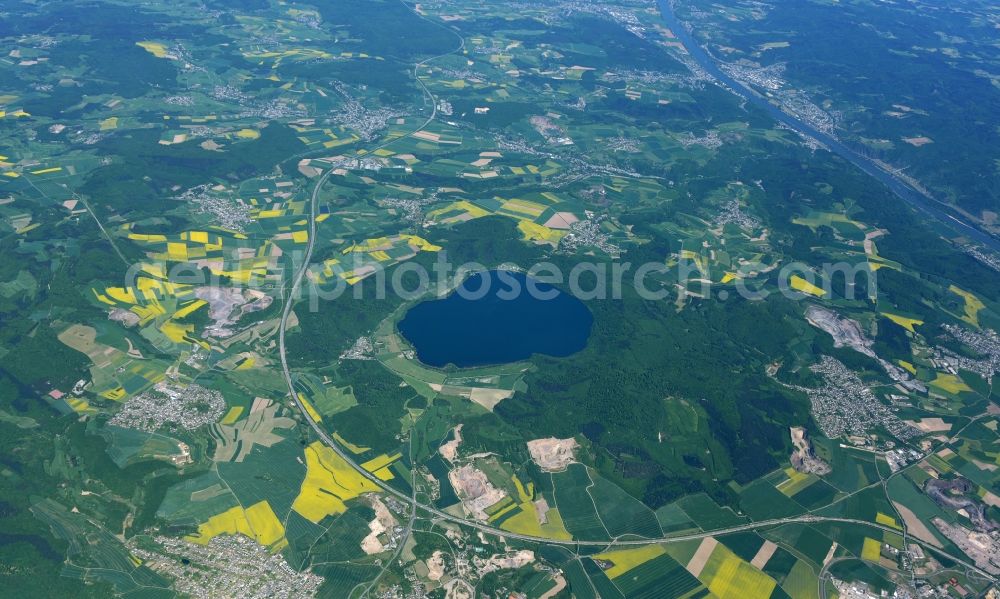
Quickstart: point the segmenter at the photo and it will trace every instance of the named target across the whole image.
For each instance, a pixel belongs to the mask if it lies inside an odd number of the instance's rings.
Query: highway
[[[310,199],[309,224],[309,235],[304,257],[293,275],[291,291],[285,296],[278,333],[280,363],[290,398],[296,405],[303,418],[311,427],[318,438],[356,471],[385,492],[412,506],[415,512],[421,511],[435,518],[469,527],[490,535],[532,542],[577,547],[600,547],[642,545],[657,543],[673,543],[738,532],[770,527],[794,522],[805,523],[838,522],[861,525],[889,532],[898,533],[897,529],[875,523],[852,519],[809,515],[783,519],[764,520],[721,529],[654,538],[641,539],[559,540],[515,533],[497,528],[484,523],[451,514],[425,503],[390,486],[360,466],[309,414],[295,390],[293,381],[288,365],[286,349],[286,336],[287,322],[311,260],[316,237],[316,219],[320,192],[332,171],[326,170],[317,180]],[[916,539],[911,539],[927,550],[936,553],[994,580],[993,576],[974,565]]]
[[[852,519],[820,516],[810,514],[789,518],[758,521],[719,529],[652,538],[561,540],[509,532],[485,523],[454,515],[418,500],[415,493],[411,496],[390,486],[354,461],[353,456],[335,442],[319,423],[312,419],[294,387],[293,379],[289,369],[286,348],[286,335],[287,323],[311,261],[316,238],[319,195],[332,171],[327,169],[317,178],[309,201],[308,230],[309,235],[303,259],[293,272],[291,289],[280,295],[284,301],[278,329],[278,348],[281,366],[289,397],[319,439],[362,476],[382,490],[412,507],[411,524],[417,512],[423,512],[430,517],[468,527],[492,536],[537,543],[559,545],[578,548],[646,545],[656,543],[674,543],[794,523],[819,523],[830,522],[860,525],[887,532],[899,533],[898,529],[875,523]],[[996,581],[994,577],[976,566],[916,539],[911,540],[926,549]],[[421,126],[407,135],[412,135],[427,126],[436,114],[436,98],[417,76],[417,69],[433,58],[419,62],[415,67],[414,74],[432,105],[432,114]],[[464,46],[464,39],[458,48],[444,55],[460,51]]]
[[[875,162],[852,149],[834,137],[818,130],[775,106],[766,98],[722,71],[718,64],[694,38],[685,26],[676,17],[668,0],[657,0],[662,18],[693,59],[711,76],[735,93],[765,111],[774,119],[820,142],[832,152],[840,156],[868,175],[882,183],[899,198],[957,234],[965,236],[995,251],[1000,251],[1000,240],[961,219],[961,215],[953,211],[945,204],[926,197],[897,175],[882,168]]]

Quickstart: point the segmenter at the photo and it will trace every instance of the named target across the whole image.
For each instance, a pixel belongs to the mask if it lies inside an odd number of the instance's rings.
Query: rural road
[[[768,113],[773,119],[815,139],[872,178],[880,182],[895,195],[918,211],[922,212],[959,235],[963,235],[995,251],[1000,252],[1000,239],[963,220],[962,215],[943,202],[923,194],[893,171],[887,170],[874,161],[849,147],[832,133],[827,134],[773,104],[766,98],[748,86],[722,71],[719,64],[694,37],[691,31],[675,16],[670,0],[657,0],[661,18],[682,44],[691,58],[707,73],[730,90]]]
[[[288,319],[310,264],[316,239],[318,202],[321,190],[331,174],[332,170],[325,170],[317,179],[311,195],[308,223],[309,235],[303,259],[293,274],[291,288],[287,294],[282,294],[284,302],[278,330],[279,352],[281,367],[290,398],[318,437],[357,472],[379,488],[403,502],[412,506],[414,515],[421,511],[435,518],[475,529],[489,535],[531,542],[576,547],[601,547],[646,545],[656,543],[674,543],[792,523],[815,523],[832,522],[854,524],[896,533],[896,529],[875,523],[852,519],[811,515],[759,521],[720,529],[655,538],[580,540],[560,540],[514,533],[483,523],[448,513],[390,486],[360,466],[309,414],[295,389],[288,365],[286,349],[286,332]],[[995,581],[994,577],[974,565],[918,540],[914,539],[922,547],[979,573]],[[417,76],[418,82],[432,104],[432,114],[420,127],[407,135],[411,136],[428,125],[436,115],[436,98]],[[420,66],[433,59],[425,59],[415,66],[414,75]],[[464,38],[460,46],[444,55],[460,51],[464,46]]]
[[[415,511],[422,511],[436,518],[473,528],[486,534],[532,542],[578,547],[600,547],[642,545],[657,543],[674,543],[792,523],[811,523],[834,522],[861,525],[889,532],[898,533],[897,529],[875,523],[854,519],[808,515],[782,519],[765,520],[719,529],[657,538],[598,540],[559,540],[515,533],[462,517],[451,514],[417,500],[415,496],[408,495],[390,486],[360,466],[309,414],[295,390],[293,381],[288,365],[285,340],[287,324],[296,297],[309,266],[316,238],[316,220],[319,192],[332,172],[327,170],[318,178],[310,199],[309,226],[309,236],[304,257],[294,274],[290,291],[285,297],[278,332],[280,362],[290,398],[296,405],[303,417],[319,438],[350,466],[369,481],[401,501],[411,505]],[[919,540],[912,539],[926,550],[936,553],[996,581],[996,578],[974,565]]]

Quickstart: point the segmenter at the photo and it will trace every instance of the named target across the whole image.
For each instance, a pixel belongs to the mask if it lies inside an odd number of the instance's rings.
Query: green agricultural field
[[[293,588],[303,596],[751,597],[813,599],[824,595],[821,570],[876,593],[953,573],[970,594],[984,595],[992,579],[935,526],[936,518],[969,532],[978,525],[927,492],[930,479],[956,480],[988,521],[1000,522],[998,422],[991,383],[1000,365],[1000,293],[996,174],[1000,139],[988,125],[1000,110],[995,84],[994,17],[984,3],[943,6],[805,2],[791,11],[773,0],[577,3],[211,0],[12,2],[0,14],[0,449],[0,577],[6,593],[17,597],[218,596],[238,587],[249,598]],[[460,290],[469,272],[484,269],[532,287],[546,279],[563,305],[493,289],[411,329],[426,303]],[[938,549],[902,577],[891,552],[909,541]]]
[[[582,539],[598,539],[609,538],[610,534],[597,511],[595,503],[587,489],[594,484],[585,467],[579,466],[574,466],[565,472],[553,475],[553,484],[555,488],[554,498],[566,528],[574,537]]]

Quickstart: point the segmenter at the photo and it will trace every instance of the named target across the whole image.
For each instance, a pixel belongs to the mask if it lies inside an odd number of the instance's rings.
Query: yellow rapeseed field
[[[612,562],[614,564],[610,569],[603,571],[607,576],[613,579],[646,562],[659,556],[664,554],[665,550],[659,545],[654,544],[645,546],[602,553],[593,555],[593,558]]]
[[[291,508],[310,521],[317,523],[327,516],[342,513],[347,510],[344,502],[367,492],[376,492],[380,489],[356,471],[330,448],[317,441],[305,448],[305,457],[307,472],[299,493]]]
[[[270,505],[265,499],[245,509],[240,506],[236,506],[212,517],[198,527],[198,532],[185,538],[189,541],[204,545],[216,536],[242,534],[273,550],[279,550],[285,543],[283,525],[274,512]]]

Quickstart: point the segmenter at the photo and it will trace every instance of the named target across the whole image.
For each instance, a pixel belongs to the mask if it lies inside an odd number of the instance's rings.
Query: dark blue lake
[[[431,366],[442,367],[451,364],[461,367],[508,363],[529,358],[533,353],[563,358],[584,349],[589,337],[593,318],[588,308],[576,297],[520,273],[505,271],[490,271],[472,275],[457,289],[446,297],[422,302],[411,308],[397,326],[402,335],[412,344],[420,361]],[[531,291],[530,284],[538,293]]]

